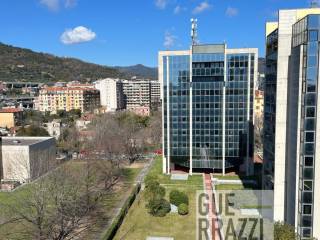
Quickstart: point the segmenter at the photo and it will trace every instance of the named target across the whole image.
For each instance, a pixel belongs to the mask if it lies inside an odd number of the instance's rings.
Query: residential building
[[[86,83],[82,83],[78,81],[73,81],[66,83],[66,86],[69,87],[73,87],[88,88],[93,88],[91,89],[95,88],[95,85],[94,84]]]
[[[94,114],[87,114],[83,115],[80,119],[76,120],[76,124],[75,124],[77,129],[80,130],[86,129],[88,124],[90,124],[94,118],[95,117]]]
[[[53,137],[57,140],[58,140],[61,134],[62,130],[62,124],[61,119],[56,119],[52,120],[52,121],[45,124],[47,126],[45,127],[51,137]]]
[[[1,171],[1,182],[15,182],[24,183],[29,182],[36,179],[57,166],[56,157],[56,148],[55,139],[51,137],[2,137],[1,158],[0,165]]]
[[[319,81],[319,54],[320,8],[310,8],[308,9],[280,10],[277,22],[267,22],[266,27],[266,72],[264,118],[264,163],[263,168],[264,176],[263,181],[266,189],[274,189],[274,220],[283,221],[294,226],[303,240],[311,237],[320,238],[320,221],[318,217],[320,213],[320,165],[315,164],[320,161],[320,120],[319,115],[320,93],[318,85]]]
[[[254,108],[255,116],[263,118],[264,104],[264,91],[259,90],[255,90]]]
[[[122,81],[119,79],[106,78],[108,79],[102,79],[95,82],[95,88],[99,90],[100,92],[100,102],[101,106],[106,108],[106,112],[113,112],[119,110],[124,109],[125,105],[124,98]]]
[[[150,80],[151,88],[151,102],[152,108],[158,108],[160,106],[161,102],[161,96],[160,98],[161,93],[160,88],[160,84],[159,80]]]
[[[234,49],[227,48],[226,44],[211,44],[207,45],[192,45],[190,50],[180,51],[159,51],[159,78],[162,88],[162,107],[163,117],[162,121],[163,135],[163,172],[168,174],[176,167],[185,167],[192,175],[193,169],[210,169],[219,170],[224,174],[227,170],[237,168],[242,165],[242,171],[250,172],[253,161],[253,128],[254,114],[253,110],[254,100],[254,83],[257,77],[258,49],[254,48]]]
[[[258,75],[257,82],[255,84],[255,89],[258,90],[262,90],[264,89],[265,75],[265,58],[259,58],[258,61]]]
[[[92,111],[100,106],[100,94],[98,90],[93,88],[83,87],[46,87],[40,90],[39,95],[36,102],[36,109],[43,112],[49,111],[47,112],[55,113],[60,110],[69,111],[75,109],[79,109],[82,113],[88,111]]]
[[[23,120],[23,109],[19,108],[2,108],[4,109],[0,109],[0,127],[5,128],[12,128],[16,126],[21,124]]]
[[[137,113],[141,112],[141,107],[142,108],[148,111],[142,111],[142,112],[150,114],[151,102],[151,85],[150,80],[138,79],[132,79],[130,80],[123,80],[123,90],[125,98],[126,105],[126,109]]]

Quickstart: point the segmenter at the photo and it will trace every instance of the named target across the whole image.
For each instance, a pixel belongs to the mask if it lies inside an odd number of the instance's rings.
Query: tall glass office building
[[[312,9],[279,10],[279,22],[267,23],[266,76],[264,130],[264,182],[265,188],[274,189],[274,216],[276,221],[284,221],[294,226],[302,239],[320,238],[320,221],[319,217],[320,211],[320,137],[319,107],[319,90],[318,86],[319,78],[319,51],[320,29],[320,8],[310,8]]]
[[[236,168],[245,162],[248,170],[250,160],[253,154],[253,124],[254,118],[253,113],[254,83],[257,77],[257,70],[258,50],[249,48],[241,49],[227,49],[226,44],[193,45],[190,50],[182,51],[159,51],[159,78],[162,84],[163,122],[163,172],[167,173],[179,166],[188,168],[191,174],[193,169],[217,169],[223,172],[230,168]]]

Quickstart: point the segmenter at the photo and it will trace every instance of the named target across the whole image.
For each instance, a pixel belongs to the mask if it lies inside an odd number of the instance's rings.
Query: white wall
[[[278,43],[278,63],[277,78],[276,109],[276,118],[275,141],[275,157],[274,170],[275,168],[274,177],[274,219],[280,221],[285,221],[285,196],[286,186],[285,188],[286,181],[285,177],[286,165],[286,147],[287,141],[286,137],[287,125],[287,102],[288,80],[288,66],[289,58],[291,51],[292,25],[296,22],[297,18],[296,10],[287,10],[283,11],[279,11],[279,27],[278,32],[279,36]]]
[[[2,147],[2,151],[3,173],[3,179],[6,180],[13,180],[21,182],[27,182],[31,177],[30,173],[29,156],[29,147],[25,146],[3,145]]]
[[[106,78],[108,79],[103,79],[99,80],[95,83],[95,87],[100,91],[100,102],[101,106],[106,107],[107,112],[108,111],[115,111],[120,108],[118,100],[118,95],[120,90],[118,87],[117,83],[120,79],[116,79]]]
[[[22,183],[31,181],[41,176],[52,169],[56,167],[58,163],[56,160],[56,146],[54,138],[42,138],[41,141],[35,143],[30,145],[19,145],[19,143],[16,145],[2,145],[3,180],[13,180],[18,181]],[[16,138],[9,137],[6,139],[14,139]],[[23,137],[26,138],[34,138],[32,137]]]

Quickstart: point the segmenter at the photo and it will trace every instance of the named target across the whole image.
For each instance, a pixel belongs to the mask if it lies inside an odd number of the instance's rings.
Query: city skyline
[[[0,34],[0,41],[4,43],[19,47],[29,48],[35,51],[50,53],[59,56],[75,57],[86,61],[109,66],[142,64],[153,67],[157,65],[157,54],[158,50],[186,49],[190,43],[189,31],[190,27],[190,18],[194,17],[199,19],[199,39],[200,43],[214,42],[219,43],[228,42],[228,47],[235,48],[252,46],[259,48],[259,56],[264,56],[264,27],[266,21],[276,20],[278,9],[310,7],[309,0],[299,1],[272,0],[258,1],[232,1],[192,0],[188,1],[166,0],[144,1],[143,5],[128,1],[124,4],[120,2],[109,3],[98,1],[94,3],[82,0],[34,0],[22,2],[15,1],[4,1],[0,4],[4,12],[0,17],[0,25],[2,30]]]

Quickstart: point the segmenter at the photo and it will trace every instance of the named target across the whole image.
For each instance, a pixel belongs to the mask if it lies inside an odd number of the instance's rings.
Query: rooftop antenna
[[[192,45],[196,45],[197,43],[197,19],[191,18],[191,33]]]
[[[319,0],[311,0],[310,5],[311,8],[318,8],[319,6]]]

